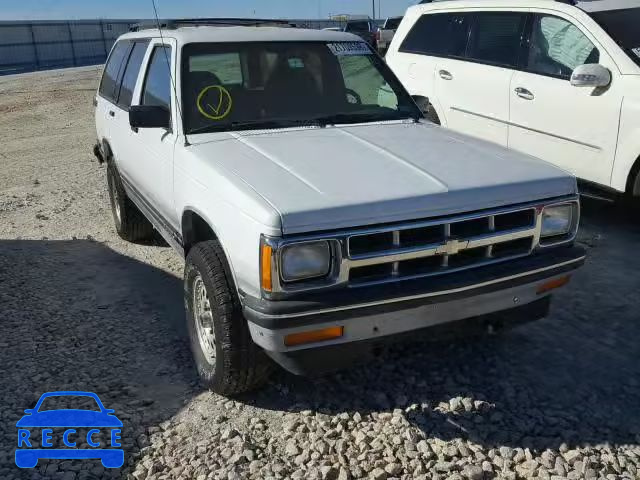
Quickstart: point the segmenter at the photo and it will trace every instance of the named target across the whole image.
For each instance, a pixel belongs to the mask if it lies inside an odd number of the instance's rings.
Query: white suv
[[[640,0],[608,0],[584,2],[574,5],[546,0],[462,0],[438,2],[409,8],[386,56],[389,65],[432,120],[450,128],[534,155],[569,171],[584,180],[630,195],[640,196]]]
[[[97,155],[106,162],[113,217],[118,233],[127,240],[145,239],[156,229],[185,259],[184,288],[187,319],[196,366],[204,382],[217,393],[232,394],[263,383],[273,360],[296,373],[330,370],[367,357],[376,343],[428,326],[469,319],[474,324],[530,321],[547,315],[551,292],[566,283],[571,272],[584,262],[584,250],[573,244],[580,218],[575,178],[540,160],[452,132],[422,120],[419,109],[382,60],[367,44],[353,34],[288,28],[187,26],[175,25],[162,31],[144,30],[121,36],[110,54],[96,98]]]

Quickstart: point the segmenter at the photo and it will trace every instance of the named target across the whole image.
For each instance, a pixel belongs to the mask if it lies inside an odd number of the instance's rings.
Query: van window
[[[450,57],[463,57],[466,49],[469,30],[469,14],[459,13],[443,13],[441,14],[427,14],[418,19],[400,47],[400,52],[414,53],[428,55]]]
[[[486,63],[515,68],[518,64],[518,60],[527,13],[513,12],[483,12],[474,14],[475,20],[473,25],[468,55],[470,59]]]
[[[131,104],[134,90],[149,42],[147,41],[139,41],[134,43],[121,83],[120,92],[117,101],[118,105],[125,109],[129,108]]]
[[[113,48],[106,65],[104,71],[100,85],[99,91],[100,95],[109,100],[114,101],[116,94],[116,85],[118,81],[122,64],[129,52],[131,45],[129,41],[120,41]]]
[[[157,106],[163,106],[170,110],[171,102],[171,80],[169,63],[171,60],[171,46],[159,46],[154,48],[149,64],[143,89],[142,98],[142,105]]]
[[[527,65],[527,70],[535,73],[569,79],[574,69],[578,66],[589,63],[599,63],[599,51],[583,33],[575,25],[564,19],[549,15],[536,15],[532,29],[530,47]]]

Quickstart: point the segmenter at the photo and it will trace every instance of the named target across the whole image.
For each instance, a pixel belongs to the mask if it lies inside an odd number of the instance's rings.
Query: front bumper
[[[316,348],[379,339],[437,325],[522,307],[548,297],[550,293],[538,294],[538,288],[546,282],[564,276],[584,264],[585,252],[581,247],[572,246],[559,248],[517,260],[476,269],[441,276],[377,286],[337,290],[331,293],[316,294],[285,301],[272,301],[244,296],[243,307],[253,340],[290,370],[281,359],[288,354]],[[343,336],[333,340],[295,346],[285,346],[285,337],[291,334],[336,326],[343,326]]]

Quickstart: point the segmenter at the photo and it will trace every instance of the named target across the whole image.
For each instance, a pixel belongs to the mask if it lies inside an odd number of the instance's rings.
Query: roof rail
[[[296,25],[288,20],[266,19],[231,18],[195,18],[191,19],[167,19],[159,21],[160,28],[167,29],[175,29],[187,26],[267,26],[292,27],[296,27]],[[157,29],[159,25],[155,21],[149,20],[130,25],[130,31],[134,32],[147,29]]]

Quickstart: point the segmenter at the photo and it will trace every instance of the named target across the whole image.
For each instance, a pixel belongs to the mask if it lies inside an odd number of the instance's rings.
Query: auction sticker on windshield
[[[632,50],[635,55],[639,57],[640,57],[640,47],[636,48],[633,48]]]
[[[373,53],[366,42],[341,42],[339,43],[331,43],[327,44],[328,47],[334,55],[339,56],[364,55],[372,55]]]

